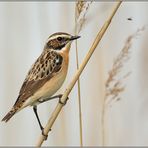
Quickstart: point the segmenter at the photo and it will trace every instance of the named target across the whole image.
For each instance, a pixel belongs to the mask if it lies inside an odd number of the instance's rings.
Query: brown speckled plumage
[[[62,61],[62,56],[54,51],[53,50],[51,51],[47,51],[43,52],[39,58],[37,60],[30,70],[25,80],[26,81],[36,80],[35,81],[48,77],[54,73],[61,67]]]

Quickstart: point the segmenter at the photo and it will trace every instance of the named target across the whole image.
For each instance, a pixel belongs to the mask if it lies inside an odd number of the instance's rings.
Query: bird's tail
[[[10,117],[11,119],[13,115],[17,112],[17,108],[15,108],[13,107],[5,116],[2,120],[2,121],[6,122],[10,120]]]

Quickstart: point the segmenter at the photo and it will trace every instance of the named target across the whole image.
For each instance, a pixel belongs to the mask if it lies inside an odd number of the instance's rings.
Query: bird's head
[[[71,46],[72,41],[77,39],[81,37],[79,36],[73,36],[69,34],[62,32],[57,32],[59,33],[55,33],[50,36],[49,37],[46,43],[45,48],[47,49],[58,50],[56,51],[69,50],[70,48],[70,44]]]

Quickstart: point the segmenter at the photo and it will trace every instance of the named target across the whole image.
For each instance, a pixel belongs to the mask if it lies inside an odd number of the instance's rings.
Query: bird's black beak
[[[82,36],[72,36],[70,39],[70,41],[76,40],[77,39],[81,37]]]

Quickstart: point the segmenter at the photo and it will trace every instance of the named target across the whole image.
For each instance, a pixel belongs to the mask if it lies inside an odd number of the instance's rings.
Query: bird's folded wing
[[[41,55],[36,61],[35,63],[30,70],[20,90],[19,96],[14,105],[15,106],[20,106],[31,96],[40,88],[48,81],[60,71],[62,66],[63,59],[61,55],[56,53],[57,52],[52,51],[50,52],[49,52],[42,54]]]

